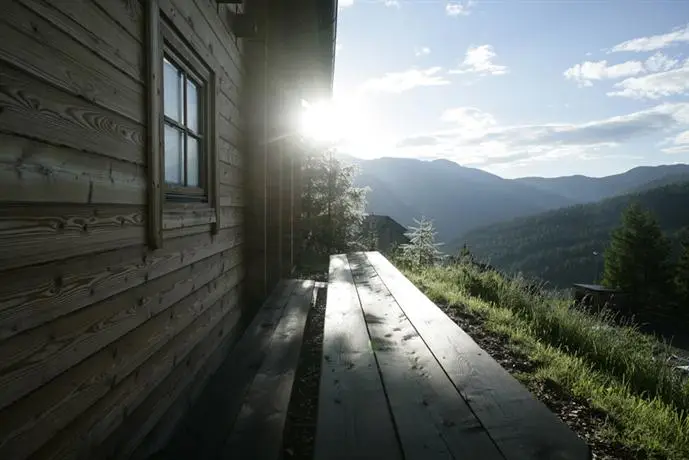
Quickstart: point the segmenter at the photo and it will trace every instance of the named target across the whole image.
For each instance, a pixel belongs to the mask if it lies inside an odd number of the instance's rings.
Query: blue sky
[[[507,177],[582,174],[600,176],[621,172],[635,166],[689,162],[689,0],[530,1],[340,0],[335,79],[335,100],[342,132],[339,150],[363,158],[391,156],[431,159],[445,158]]]

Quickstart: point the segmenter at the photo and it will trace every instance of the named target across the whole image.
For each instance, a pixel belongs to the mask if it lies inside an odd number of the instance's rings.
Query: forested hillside
[[[452,242],[447,249],[459,248],[465,241],[475,256],[488,261],[494,266],[510,272],[520,271],[526,275],[539,277],[556,286],[566,287],[576,282],[590,283],[598,280],[602,272],[604,251],[609,243],[610,233],[620,222],[621,213],[634,200],[654,213],[665,234],[677,245],[680,229],[689,226],[689,182],[665,186],[642,192],[608,199],[595,204],[577,205],[486,227],[472,231]]]

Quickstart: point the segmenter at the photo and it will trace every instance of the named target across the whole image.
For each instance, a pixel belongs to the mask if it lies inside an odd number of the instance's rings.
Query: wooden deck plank
[[[170,443],[162,454],[161,458],[186,459],[191,458],[212,459],[217,457],[232,428],[243,402],[244,398],[266,354],[270,340],[292,292],[296,289],[298,283],[295,279],[284,282],[275,289],[264,305],[256,314],[239,341],[232,349],[183,423],[176,431]]]
[[[444,371],[368,261],[362,252],[348,257],[371,339],[404,454],[406,460],[481,458],[487,460],[504,458],[447,376]]]
[[[589,446],[573,432],[554,414],[484,351],[458,326],[379,253],[370,251],[365,255],[399,305],[445,370],[447,374],[508,460],[547,459],[590,459]]]
[[[330,260],[327,303],[325,316],[317,428],[314,453],[314,460],[360,459],[385,460],[402,459],[394,427],[361,309],[347,259],[345,255],[333,255]]]
[[[289,299],[282,318],[274,333],[270,344],[266,352],[266,358],[254,379],[246,399],[234,424],[232,432],[223,450],[222,458],[248,458],[258,460],[276,460],[281,458],[284,425],[301,348],[307,316],[313,301],[314,281],[301,281]]]

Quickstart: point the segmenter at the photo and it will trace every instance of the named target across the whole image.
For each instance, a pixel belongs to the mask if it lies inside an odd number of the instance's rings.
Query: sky
[[[338,129],[337,144],[339,151],[361,158],[394,157],[429,159],[444,158],[506,177],[542,176],[547,177],[581,174],[598,177],[618,173],[642,165],[689,163],[689,0],[576,0],[461,0],[339,0],[333,110]]]

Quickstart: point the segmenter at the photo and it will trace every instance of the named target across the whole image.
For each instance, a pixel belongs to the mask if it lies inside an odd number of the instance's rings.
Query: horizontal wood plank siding
[[[14,204],[6,203],[0,209],[0,266],[5,269],[21,267],[85,254],[93,252],[119,248],[144,243],[145,208],[141,206],[79,205],[52,205]]]
[[[47,203],[53,202],[86,204],[90,203],[140,205],[145,205],[146,179],[144,166],[111,158],[105,158],[65,147],[61,147],[15,135],[0,134],[0,201]]]
[[[139,123],[144,123],[144,114],[142,102],[144,95],[143,85],[124,74],[107,62],[91,52],[87,47],[77,42],[54,25],[18,3],[10,2],[0,20],[0,39],[5,44],[0,51],[0,58],[5,60],[67,92],[93,102],[99,106],[117,113]]]
[[[86,0],[77,0],[58,4],[47,0],[19,0],[22,4],[69,35],[75,41],[86,47],[96,55],[106,60],[115,68],[126,74],[133,79],[143,83],[144,79],[144,53],[140,41],[123,31],[121,27],[113,21],[103,19],[104,13],[94,2]],[[95,24],[91,21],[96,15],[100,18]],[[130,2],[119,1],[120,8]]]
[[[0,131],[12,133],[34,138],[57,145],[63,145],[135,163],[144,164],[144,127],[112,112],[100,109],[92,103],[58,89],[29,74],[9,65],[1,65],[0,70]]]
[[[246,267],[243,190],[243,124],[240,100],[243,79],[242,48],[221,17],[226,10],[210,0],[157,0],[163,18],[208,67],[215,80],[215,148],[218,200],[210,207],[162,203],[161,247],[154,249],[148,246],[149,222],[149,79],[147,73],[147,0],[9,0],[0,19],[0,290],[0,458],[27,459],[105,458],[106,454],[122,458],[152,449],[149,440],[171,430],[248,324],[254,308],[246,308],[241,298]]]

